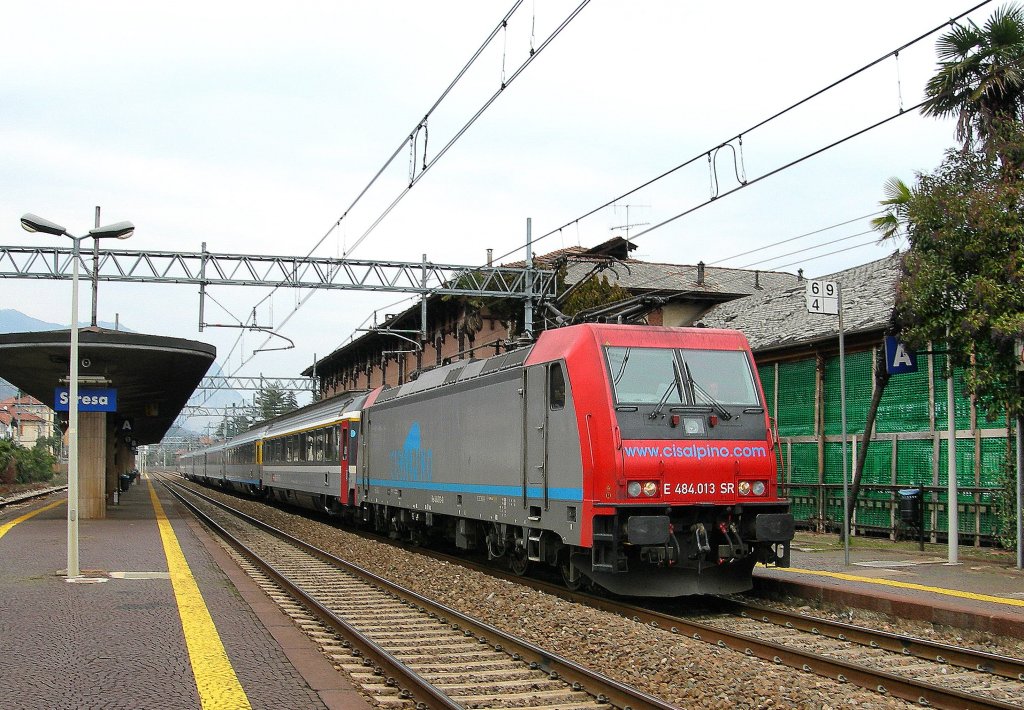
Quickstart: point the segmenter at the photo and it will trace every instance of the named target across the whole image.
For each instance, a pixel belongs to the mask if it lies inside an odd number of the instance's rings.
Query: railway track
[[[686,617],[588,594],[575,593],[544,582],[526,581],[529,585],[557,596],[702,641],[784,665],[907,700],[923,707],[948,708],[1024,708],[1024,660],[779,610],[732,599],[717,599],[715,604],[725,611],[694,617]]]
[[[0,495],[0,510],[10,506],[31,501],[67,489],[66,485],[34,491],[25,492],[5,498]]]
[[[468,707],[567,708],[668,708],[672,706],[448,608],[297,540],[213,499],[164,479],[168,490],[229,544],[266,591],[317,641],[338,667],[346,670],[368,695],[389,706],[457,708]]]
[[[582,604],[750,656],[900,698],[923,707],[952,708],[1024,708],[1024,661],[1012,658],[768,608],[730,599],[716,600],[719,610],[696,618],[663,611],[664,605],[643,607],[600,596],[570,591],[561,585],[497,570],[491,565],[482,565],[424,548],[416,548],[419,553],[516,582],[575,603]]]
[[[1024,660],[799,614],[732,599],[716,598],[715,605],[721,612],[685,617],[651,608],[657,601],[646,607],[584,593],[573,592],[548,582],[518,578],[520,582],[554,595],[702,641],[843,682],[847,682],[926,707],[945,708],[1024,708]]]

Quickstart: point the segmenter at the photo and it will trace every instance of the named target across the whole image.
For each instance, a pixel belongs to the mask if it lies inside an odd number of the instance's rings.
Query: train
[[[336,396],[262,423],[235,437],[179,457],[180,472],[187,478],[340,516],[396,538],[423,544],[443,542],[505,561],[516,574],[526,574],[532,566],[550,567],[572,589],[595,586],[623,596],[660,597],[741,592],[751,589],[755,564],[788,567],[795,520],[777,488],[778,441],[746,337],[736,330],[581,323],[542,332],[531,344],[484,359],[463,360],[424,371],[404,384]]]

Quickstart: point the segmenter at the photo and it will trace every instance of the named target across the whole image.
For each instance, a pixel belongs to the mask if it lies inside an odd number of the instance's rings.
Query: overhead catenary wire
[[[708,263],[708,265],[715,265],[738,258],[769,249],[773,247],[802,239],[842,226],[843,226],[882,214],[883,210],[876,210],[876,211],[857,217],[840,222],[792,237],[773,242],[762,246]]]
[[[350,255],[370,234],[422,178],[450,149],[498,98],[566,27],[589,4],[590,0],[583,0],[536,49],[531,48],[530,54],[485,102],[431,160],[425,161],[419,173],[411,177],[409,184],[375,220],[366,231],[349,246],[345,255]],[[521,5],[524,0],[517,0],[464,67],[428,111],[409,137],[405,139],[357,197],[307,255],[311,255],[342,222],[351,210],[409,143],[414,142],[419,128],[424,127],[429,117],[445,98],[500,31],[507,25],[507,21]],[[291,318],[309,299],[315,291],[311,291],[304,296],[278,327],[283,327]],[[243,362],[242,367],[252,360],[251,356]],[[270,341],[269,336],[263,345]]]
[[[419,130],[424,130],[424,162],[419,174],[415,174],[415,161],[411,167],[409,185],[355,242],[345,250],[342,257],[350,255],[395,207],[407,193],[477,120],[497,98],[525,69],[553,39],[559,35],[591,0],[583,0],[540,46],[535,49],[535,8],[531,22],[530,49],[528,59],[520,65],[512,75],[505,79],[503,65],[501,86],[429,163],[426,155],[427,125],[430,117],[465,75],[498,34],[507,28],[508,21],[521,6],[524,0],[516,0],[463,67],[427,111],[422,118],[340,216],[309,251],[306,256],[311,256],[343,222],[352,209],[357,205],[401,153],[408,143],[414,152]],[[300,299],[292,311],[277,327],[283,327],[298,310],[305,304],[315,291],[311,291]],[[252,312],[274,294],[279,287],[275,287],[256,304]],[[256,351],[243,361],[235,373],[251,361]],[[229,352],[234,353],[240,341],[240,335]],[[262,345],[270,341],[269,335]]]
[[[765,258],[765,259],[739,267],[737,268],[746,269],[773,261],[824,247],[873,233],[876,230],[871,229],[859,232],[857,233],[807,247],[797,250]]]
[[[802,105],[843,82],[892,56],[898,56],[899,50],[911,46],[944,27],[946,23],[943,23],[940,27],[904,44],[900,48],[877,59],[869,64],[830,84],[824,88],[767,118],[742,132],[732,139],[716,146],[715,150],[727,145],[733,140],[742,139],[743,135],[765,124]],[[866,128],[851,134],[824,147],[803,156],[741,185],[718,196],[719,198],[737,191],[743,187],[746,187],[794,166],[806,160],[888,122],[906,112],[901,105],[899,113],[877,122]],[[711,151],[706,151],[674,168],[615,198],[577,218],[568,222],[564,225],[541,236],[533,239],[534,243],[552,235],[573,224],[579,225],[579,221],[603,209],[617,201],[621,200],[688,165],[697,160],[706,156]],[[424,164],[424,171],[413,177],[410,187],[424,174],[425,170],[435,163],[438,158],[465,132],[494,99],[503,90],[504,86],[484,106],[479,113],[470,120],[459,133],[443,150],[434,160]],[[631,238],[635,239],[666,225],[710,203],[709,201],[690,209],[686,210],[635,235]],[[354,249],[364,239],[368,236],[379,223],[397,204],[408,191],[408,187],[399,196],[362,236],[357,241],[349,250]],[[992,0],[985,0],[955,18],[958,19],[990,2]],[[525,245],[498,257],[498,260],[505,258],[524,248]],[[506,87],[529,62],[527,62],[505,83]],[[585,1],[572,16],[579,12],[587,4]],[[300,302],[299,306],[308,299],[309,294]],[[345,215],[343,214],[335,225],[339,224]],[[379,176],[380,172],[374,179],[374,182]],[[548,43],[546,41],[541,50]],[[921,104],[913,108],[919,108]]]
[[[904,50],[920,42],[989,3],[993,0],[984,0],[967,10],[920,35],[785,108],[760,121],[711,148],[700,153],[552,230],[532,238],[532,245],[566,228],[583,220],[677,172],[714,152],[764,126],[868,70]],[[730,194],[789,168],[903,115],[914,112],[926,102],[922,102],[908,110],[904,109],[901,100],[898,112],[891,116],[784,165],[716,196],[655,225],[635,235],[631,239],[639,238]],[[500,261],[526,248],[525,243],[497,257]]]
[[[333,224],[327,230],[307,253],[306,258],[312,255],[334,231],[338,229],[352,209],[359,203],[407,146],[415,143],[420,128],[424,127],[430,117],[462,79],[522,4],[524,0],[516,0],[512,6],[495,26],[470,58],[427,110],[424,116],[401,142]],[[279,287],[274,287],[254,305],[253,312],[275,294]],[[295,313],[309,299],[309,294],[296,303],[291,313]],[[242,338],[241,332],[228,353],[229,358],[239,346]],[[239,366],[232,374],[236,373],[252,359],[252,354],[248,359],[244,359]],[[342,257],[347,256],[357,244],[342,251]],[[272,336],[268,336],[261,347],[269,343]],[[291,314],[280,325],[286,324]]]
[[[771,267],[774,269],[781,269],[811,261],[833,255],[846,252],[860,248],[877,244],[877,239],[873,239],[856,245],[818,255],[785,264],[778,265]]]
[[[432,159],[424,164],[419,173],[411,179],[409,185],[399,193],[389,206],[383,211],[349,249],[349,253],[361,244],[405,197],[433,165],[437,163],[448,151],[515,80],[590,2],[590,0],[583,0],[563,21],[528,57],[509,77],[501,82],[499,89],[492,94],[476,112]]]

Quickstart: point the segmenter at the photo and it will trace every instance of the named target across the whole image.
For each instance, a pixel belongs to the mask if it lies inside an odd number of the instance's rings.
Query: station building
[[[400,313],[383,315],[374,329],[344,344],[301,374],[320,378],[321,397],[384,385],[396,386],[416,377],[418,373],[455,360],[489,357],[519,346],[515,339],[522,332],[523,302],[515,298],[502,303],[492,299],[486,303],[466,297],[431,296],[427,302],[426,341],[420,341],[421,311],[419,304]],[[635,246],[623,238],[614,238],[593,248],[569,247],[534,258],[536,268],[556,270],[567,289],[589,283],[617,287],[624,298],[593,310],[587,317],[608,322],[645,323],[654,325],[687,326],[713,306],[765,290],[796,283],[798,277],[792,274],[690,265],[662,264],[641,261],[628,257]],[[533,328],[540,330],[557,325],[558,312],[537,308]],[[506,265],[521,268],[524,262]]]
[[[32,448],[40,438],[52,436],[56,430],[53,410],[34,397],[19,394],[19,395],[0,400],[0,438],[9,439],[26,448]]]
[[[791,500],[798,525],[822,531],[837,531],[842,525],[843,498],[838,317],[807,313],[803,274],[644,262],[628,257],[633,245],[618,237],[591,249],[572,247],[535,258],[537,267],[559,270],[567,288],[593,278],[624,289],[626,297],[585,314],[591,319],[655,325],[729,328],[743,331],[751,344],[770,411],[780,434],[779,481]],[[854,513],[854,534],[905,535],[898,516],[898,490],[916,487],[924,490],[926,534],[935,542],[947,537],[947,435],[945,355],[921,354],[916,372],[891,376],[881,400],[866,455],[860,493]],[[319,376],[322,398],[346,391],[402,384],[426,369],[455,360],[488,357],[518,346],[514,339],[523,304],[484,304],[465,298],[435,296],[428,299],[427,338],[419,349],[420,306],[382,318],[378,327],[339,347],[302,374]],[[890,331],[901,256],[897,254],[821,278],[838,282],[843,292],[847,390],[848,476],[852,480],[882,357],[884,338]],[[999,518],[1004,472],[1014,456],[1006,415],[989,422],[965,393],[963,371],[954,372],[959,529],[963,543],[990,544],[1003,532]],[[537,309],[535,328],[555,327],[557,314]],[[403,332],[403,339],[385,330]]]
[[[751,344],[768,404],[782,442],[779,479],[790,496],[797,520],[816,530],[835,530],[842,526],[843,495],[838,317],[808,313],[805,282],[752,295],[713,307],[695,322],[695,326],[733,328],[743,331]],[[948,437],[946,357],[939,352],[918,355],[916,372],[892,375],[884,389],[865,458],[861,490],[854,514],[855,531],[901,533],[896,502],[899,489],[919,488],[925,492],[925,531],[933,541],[948,537]],[[884,336],[890,333],[901,256],[897,254],[822,278],[837,282],[843,292],[849,477],[852,481],[879,369],[885,367]],[[1001,498],[1007,487],[1002,479],[1015,457],[1007,414],[990,421],[966,393],[963,369],[954,369],[958,526],[961,540],[976,545],[993,542],[1002,532],[998,509],[1014,503]]]

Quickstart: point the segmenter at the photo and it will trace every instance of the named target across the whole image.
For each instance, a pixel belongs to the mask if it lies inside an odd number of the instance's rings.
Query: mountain
[[[34,318],[12,309],[0,309],[0,333],[30,332],[61,330],[69,327],[64,324],[51,323]],[[115,324],[98,320],[99,327],[115,330]],[[121,324],[117,324],[117,329],[128,332],[135,332]],[[85,327],[88,323],[80,323],[80,327]]]
[[[45,331],[67,329],[66,325],[47,322],[31,317],[13,309],[0,309],[0,333]],[[220,389],[215,391],[198,390],[190,397],[189,404],[193,406],[227,410],[233,405],[240,405],[244,400],[243,394],[233,389]],[[178,422],[186,427],[182,436],[187,435],[189,430],[201,432],[214,429],[224,420],[225,414],[210,416],[189,416],[180,418]],[[0,400],[17,394],[17,388],[0,378]],[[223,374],[220,365],[214,361],[206,375],[216,377]],[[98,326],[114,330],[114,324],[100,321]],[[127,332],[135,332],[119,324],[118,329]],[[247,392],[249,402],[253,399],[254,392]]]
[[[67,325],[48,322],[37,319],[13,309],[0,309],[0,333],[40,332],[67,329]],[[0,379],[0,399],[15,396],[18,392],[17,388],[4,380]],[[114,329],[115,324],[99,321],[98,325],[103,328]],[[134,332],[120,324],[119,329],[128,332]],[[82,322],[82,326],[88,325]]]

